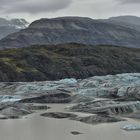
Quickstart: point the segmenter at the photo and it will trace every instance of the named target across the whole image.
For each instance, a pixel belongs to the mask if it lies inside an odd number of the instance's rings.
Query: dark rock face
[[[41,114],[41,116],[53,118],[61,119],[70,118],[74,118],[78,116],[70,113],[54,112],[49,112],[51,113],[47,113]]]
[[[51,108],[45,105],[30,105],[29,108],[29,110],[34,110],[32,111],[39,110],[47,110]]]
[[[0,119],[17,119],[23,116],[31,114],[32,112],[29,105],[27,105],[22,103],[14,102],[3,102],[5,103],[1,103],[0,106],[1,106],[0,111]]]
[[[71,102],[71,95],[62,93],[58,94],[60,93],[56,94],[52,94],[44,95],[37,97],[24,99],[19,102],[26,103],[67,103]]]
[[[33,113],[34,113],[34,111],[44,110],[45,111],[51,108],[46,105],[39,105],[29,104],[18,102],[2,102],[4,103],[0,103],[0,119],[15,119],[20,118],[24,116],[29,115]]]
[[[74,118],[74,120],[79,121],[85,123],[92,124],[107,123],[115,122],[126,121],[124,119],[117,117],[115,117],[107,115],[103,114],[105,115],[94,115],[86,117],[80,117]]]
[[[140,103],[138,102],[116,102],[110,99],[111,100],[104,100],[100,99],[102,100],[86,102],[77,104],[70,107],[71,112],[72,111],[81,112],[93,113],[98,114],[109,114],[113,115],[112,114],[116,115],[127,114],[133,113],[140,110]]]
[[[41,116],[55,118],[60,119],[69,118],[71,120],[79,121],[85,123],[92,124],[96,124],[108,122],[115,122],[124,121],[124,119],[114,117],[107,115],[103,114],[105,115],[98,115],[100,114],[96,115],[93,115],[85,117],[80,117],[76,115],[68,113],[54,112],[50,112],[52,113],[47,113],[41,114]]]
[[[51,44],[74,43],[79,43],[89,45],[114,45],[118,46],[135,47],[139,48],[140,44],[140,32],[128,27],[126,27],[112,23],[102,21],[98,20],[94,20],[89,18],[75,17],[62,17],[64,18],[44,19],[38,20],[32,23],[29,27],[16,33],[10,35],[0,41],[0,48],[12,48],[27,47],[31,45],[40,44],[38,45],[47,44]]]
[[[109,123],[114,122],[124,121],[125,120],[118,117],[115,117],[107,115],[103,114],[105,115],[97,114],[99,115],[92,115],[85,117],[81,117],[74,114],[68,113],[54,112],[51,112],[47,113],[41,114],[41,116],[53,118],[62,119],[69,118],[67,119],[83,122],[83,123],[94,124],[104,123],[111,122]],[[78,133],[73,133],[76,134]]]
[[[8,82],[19,81],[36,81],[55,80],[67,78],[76,78],[78,79],[85,78],[97,75],[117,74],[120,73],[133,73],[140,72],[140,49],[125,48],[121,47],[105,46],[91,46],[76,44],[64,44],[62,45],[55,45],[35,46],[27,48],[18,49],[2,50],[0,53],[0,81]]]
[[[2,110],[2,114],[8,117],[9,118],[19,118],[19,116],[27,115],[31,113],[30,111],[17,108],[11,107],[7,108]]]
[[[83,134],[83,133],[76,131],[72,131],[71,134],[75,135],[79,135]]]

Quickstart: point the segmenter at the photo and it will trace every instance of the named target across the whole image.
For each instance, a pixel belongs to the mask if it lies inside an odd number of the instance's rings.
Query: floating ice
[[[122,129],[128,131],[133,131],[140,130],[140,125],[129,124],[124,126],[123,125]]]
[[[68,79],[67,77],[67,79],[63,79],[59,81],[59,82],[67,84],[73,84],[77,83],[77,80],[73,78]]]

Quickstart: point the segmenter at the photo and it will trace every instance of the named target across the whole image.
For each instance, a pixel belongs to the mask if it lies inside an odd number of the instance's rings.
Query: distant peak
[[[110,19],[114,19],[121,18],[119,19],[128,18],[132,18],[130,19],[135,18],[136,18],[140,19],[140,17],[131,15],[122,15],[120,16],[116,16],[108,18]]]
[[[129,24],[138,25],[140,25],[140,17],[129,15],[125,15],[127,16],[122,16],[112,17],[107,20],[114,21],[121,22]]]
[[[92,18],[87,17],[73,16],[65,16],[63,17],[48,18],[43,18],[39,20],[66,20],[64,19],[69,20],[80,20],[84,19],[85,21],[85,19],[90,20],[92,20]]]
[[[94,20],[90,18],[86,17],[79,17],[67,16],[69,17],[64,17],[48,18],[43,18],[35,21],[31,23],[29,27],[32,28],[52,28],[50,29],[55,28],[59,28],[57,27],[62,28],[64,28],[61,26],[66,26],[64,25],[70,26],[72,25],[76,27],[78,22],[79,23],[93,22]]]

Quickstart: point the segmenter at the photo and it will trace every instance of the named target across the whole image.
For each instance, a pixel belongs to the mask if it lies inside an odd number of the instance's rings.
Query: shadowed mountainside
[[[62,17],[58,18],[46,19],[42,19],[32,22],[29,27],[25,29],[10,35],[6,37],[0,41],[0,47],[1,49],[8,48],[16,48],[27,47],[29,46],[38,44],[39,45],[50,44],[48,45],[71,43],[76,43],[90,45],[112,45],[119,46],[134,47],[139,48],[140,46],[140,31],[135,30],[131,28],[104,21],[100,20],[96,20],[88,18],[82,17]]]
[[[108,19],[102,20],[100,21],[103,21],[111,23],[117,25],[119,25],[133,29],[137,31],[140,31],[140,17],[135,16],[131,16],[127,15],[129,16],[122,16],[112,17]]]
[[[131,24],[140,26],[140,17],[135,16],[131,16],[127,15],[129,16],[125,15],[127,16],[122,16],[112,17],[108,19],[111,21],[116,21],[117,22],[118,21],[119,22]]]
[[[98,75],[104,75],[111,74],[140,72],[140,49],[135,49],[122,47],[104,46],[89,46],[77,44],[65,44],[61,45],[56,45],[34,46],[26,48],[16,49],[0,50],[0,81],[34,81],[53,80],[72,77],[77,78],[84,78],[93,76]]]

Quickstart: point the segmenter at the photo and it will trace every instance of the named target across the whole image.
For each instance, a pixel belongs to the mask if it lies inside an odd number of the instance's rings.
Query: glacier
[[[96,76],[85,79],[73,79],[75,78],[69,79],[64,79],[57,81],[50,81],[30,82],[0,82],[0,95],[1,95],[0,99],[4,101],[5,100],[19,100],[20,98],[27,97],[38,96],[44,94],[61,92],[65,92],[69,93],[73,95],[77,95],[90,96],[97,98],[110,98],[114,97],[119,98],[124,98],[136,100],[140,100],[140,73],[126,73],[124,74],[111,75],[103,76]]]

